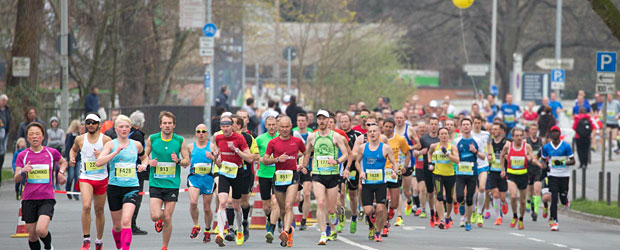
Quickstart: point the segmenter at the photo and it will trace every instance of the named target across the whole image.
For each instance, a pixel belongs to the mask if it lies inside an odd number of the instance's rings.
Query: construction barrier
[[[253,206],[251,213],[251,217],[250,222],[249,229],[266,229],[266,223],[267,221],[266,216],[263,210],[263,205],[261,200],[255,200]]]
[[[18,220],[17,224],[16,233],[10,236],[12,238],[25,238],[29,237],[29,234],[26,228],[25,223],[22,219],[22,210],[21,201],[18,215]]]

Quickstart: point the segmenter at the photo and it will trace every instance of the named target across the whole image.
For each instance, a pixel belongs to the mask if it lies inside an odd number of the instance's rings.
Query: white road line
[[[527,238],[530,240],[538,242],[543,242],[545,241],[540,239],[534,238]]]
[[[339,235],[337,239],[336,240],[342,241],[342,242],[350,245],[356,247],[367,250],[379,250],[375,248],[374,248],[364,245],[359,244],[343,237]]]
[[[571,250],[580,250],[582,249],[575,248],[571,248]]]
[[[554,243],[551,244],[557,247],[563,248],[567,248],[567,246],[562,244]]]
[[[509,234],[520,237],[524,237],[525,235],[517,233],[509,233]]]
[[[404,226],[403,229],[408,231],[419,230],[423,230],[426,228],[422,226]]]

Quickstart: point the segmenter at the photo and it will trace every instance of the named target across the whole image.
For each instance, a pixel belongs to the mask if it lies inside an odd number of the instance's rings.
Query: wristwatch
[[[235,148],[235,153],[239,153],[240,151],[240,149],[239,148]]]

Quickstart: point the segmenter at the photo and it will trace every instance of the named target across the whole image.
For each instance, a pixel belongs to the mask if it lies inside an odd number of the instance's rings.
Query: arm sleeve
[[[306,149],[306,148],[302,140],[300,139],[297,144],[298,144],[298,151],[302,153],[304,153]]]
[[[24,155],[26,154],[23,154],[20,152],[17,157],[15,162],[15,166],[18,167],[23,168],[24,166],[24,162],[23,164],[24,159]],[[22,152],[24,152],[23,150]]]
[[[271,156],[273,153],[273,145],[272,141],[270,141],[267,146],[267,148],[264,155]]]

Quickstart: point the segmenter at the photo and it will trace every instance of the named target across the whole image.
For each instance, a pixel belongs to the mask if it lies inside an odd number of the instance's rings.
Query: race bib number
[[[86,175],[101,174],[105,172],[105,165],[103,166],[96,166],[96,162],[94,161],[84,161],[85,173]]]
[[[473,171],[474,163],[472,162],[463,161],[458,164],[457,170],[458,174],[463,175],[473,175]]]
[[[405,163],[405,156],[407,156],[401,153],[399,153],[399,159],[398,157],[399,162],[399,166],[400,168],[404,168],[405,166],[404,167]]]
[[[194,173],[198,175],[206,175],[211,173],[212,167],[212,163],[196,163],[193,165],[194,169]]]
[[[274,175],[275,176],[275,180],[274,184],[277,186],[283,186],[292,184],[293,175],[293,171],[291,170],[277,170]]]
[[[315,156],[317,163],[317,170],[321,172],[324,171],[328,172],[337,171],[338,169],[338,165],[330,165],[329,162],[330,156]]]
[[[551,162],[552,168],[565,168],[566,166],[567,157],[563,156],[553,156],[550,158]],[[556,161],[558,161],[562,164],[557,165],[556,166]]]
[[[380,169],[366,169],[365,171],[366,177],[365,184],[379,184],[383,183],[383,171]]]
[[[511,161],[511,168],[517,170],[524,169],[525,167],[525,157],[521,156],[512,156],[510,157]]]
[[[236,178],[239,167],[234,163],[226,161],[223,161],[221,166],[219,170],[219,174],[228,178],[234,179],[235,178]]]
[[[115,163],[114,165],[116,178],[121,179],[128,179],[135,178],[136,176],[136,164],[134,163]]]
[[[391,168],[387,168],[386,170],[385,168],[385,180],[388,181],[386,182],[397,183],[397,179],[392,179],[392,174],[393,170]]]
[[[31,165],[32,169],[27,175],[28,183],[42,184],[46,184],[50,182],[49,165],[47,164],[35,164]]]
[[[349,180],[355,180],[356,178],[357,173],[356,170],[351,170],[350,173]]]
[[[491,162],[491,166],[490,170],[493,171],[500,172],[501,170],[501,165],[500,158],[499,154],[494,154],[494,158]]]
[[[173,162],[158,162],[157,167],[156,165],[154,177],[156,178],[167,179],[175,178],[176,174],[176,164]]]
[[[515,115],[510,114],[506,114],[504,117],[505,122],[508,123],[514,123],[515,121]]]
[[[610,117],[614,117],[616,114],[617,113],[612,110],[608,110],[607,113],[608,116]]]

